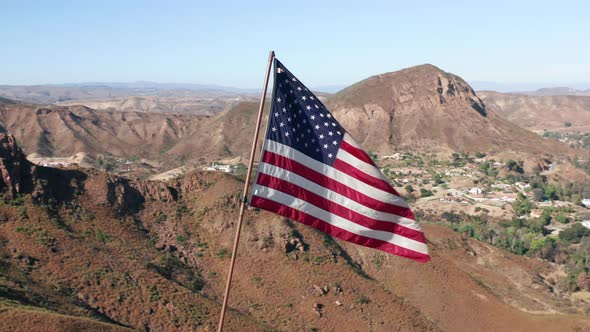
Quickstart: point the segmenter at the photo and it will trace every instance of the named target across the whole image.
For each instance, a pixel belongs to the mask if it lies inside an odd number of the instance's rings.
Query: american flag
[[[422,262],[430,260],[424,235],[411,210],[371,159],[343,128],[317,97],[275,58],[274,92],[269,120],[256,182],[252,190],[251,205],[308,225],[337,238]]]

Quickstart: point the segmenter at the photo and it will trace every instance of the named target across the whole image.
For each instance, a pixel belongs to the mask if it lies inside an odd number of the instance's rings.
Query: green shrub
[[[155,218],[155,222],[159,224],[165,222],[167,219],[167,215],[163,213],[160,213],[156,219]]]
[[[26,234],[30,233],[30,231],[28,227],[24,227],[18,226],[20,227],[16,227],[15,231],[21,233],[28,233]]]
[[[99,230],[96,234],[98,240],[104,244],[105,244],[112,241],[111,237],[112,236]]]
[[[19,216],[24,219],[28,219],[28,217],[27,208],[23,206],[19,208]]]
[[[182,234],[178,234],[176,237],[176,241],[181,244],[185,244],[186,240],[187,240],[186,236]]]
[[[224,248],[221,248],[216,254],[216,256],[220,258],[231,257],[231,253],[228,249]]]
[[[357,303],[362,304],[367,304],[371,302],[371,300],[365,296],[363,295],[362,295],[358,298]]]
[[[433,196],[433,192],[430,190],[426,190],[428,189],[421,188],[420,191],[421,197],[428,197]]]
[[[559,233],[559,238],[564,241],[572,243],[579,243],[582,238],[590,235],[590,230],[579,223],[577,223]]]
[[[564,215],[565,214],[559,213],[556,218],[557,221],[563,224],[566,224],[570,222],[569,218]]]

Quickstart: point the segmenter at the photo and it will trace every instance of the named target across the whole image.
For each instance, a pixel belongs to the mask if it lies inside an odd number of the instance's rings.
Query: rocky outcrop
[[[32,183],[31,178],[35,169],[27,159],[21,148],[17,145],[16,140],[12,135],[8,134],[0,133],[0,172],[2,179],[0,185],[0,189],[12,196],[15,196],[19,193],[30,191]]]
[[[107,199],[110,205],[116,207],[118,213],[122,215],[128,214],[131,215],[139,211],[143,206],[145,199],[141,192],[131,185],[129,180],[117,177],[114,177],[109,179],[107,183],[108,193]]]
[[[1,176],[0,185],[0,191],[9,197],[13,198],[20,194],[31,194],[34,199],[38,201],[45,202],[52,200],[57,202],[69,200],[75,195],[83,191],[83,183],[87,176],[85,173],[76,170],[48,168],[35,165],[28,161],[22,149],[18,146],[15,137],[9,134],[0,133],[0,172]]]

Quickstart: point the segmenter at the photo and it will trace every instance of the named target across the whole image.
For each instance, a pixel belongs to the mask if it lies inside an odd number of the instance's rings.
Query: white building
[[[470,189],[469,188],[468,193],[476,195],[482,194],[483,193],[483,189],[478,187],[475,187]]]
[[[234,167],[230,165],[220,164],[214,162],[205,168],[205,170],[210,171],[219,171],[228,173],[232,172]]]

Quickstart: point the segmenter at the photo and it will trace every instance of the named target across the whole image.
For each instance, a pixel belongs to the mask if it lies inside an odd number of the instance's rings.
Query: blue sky
[[[269,49],[275,50],[279,59],[309,86],[347,85],[372,75],[425,63],[432,63],[469,81],[487,81],[508,83],[533,82],[548,84],[590,82],[590,3],[582,1],[319,1],[296,0],[276,1],[58,1],[0,0],[0,84],[31,84],[100,81],[147,81],[214,84],[248,88],[260,88]]]

